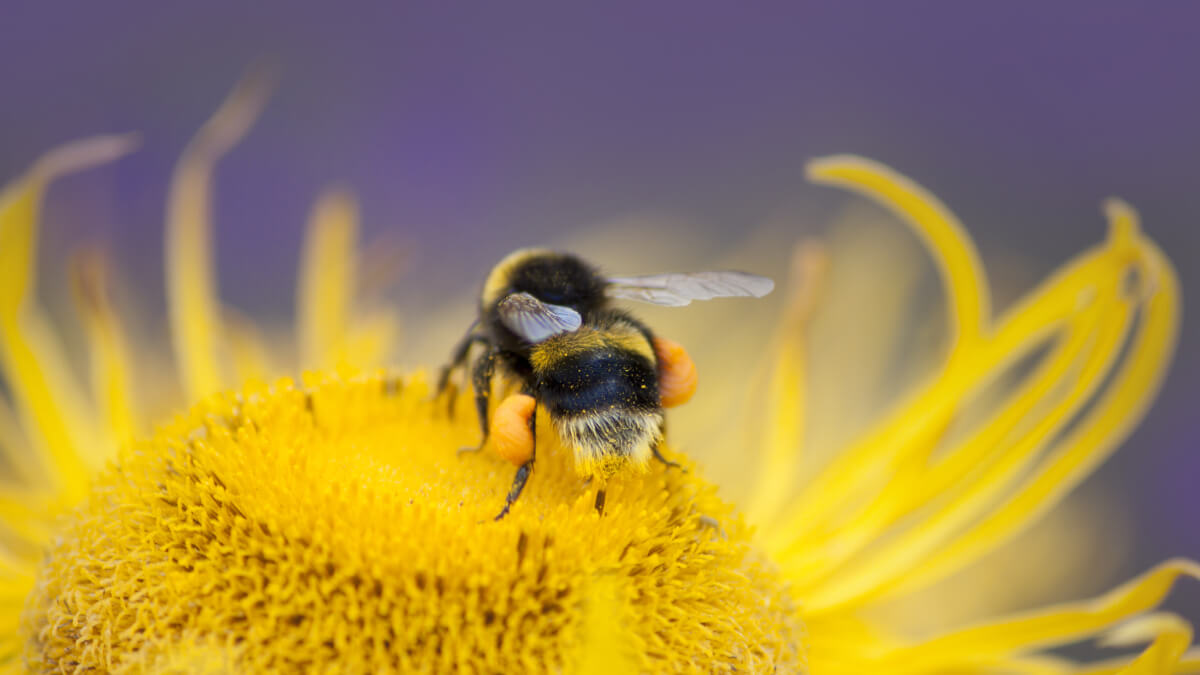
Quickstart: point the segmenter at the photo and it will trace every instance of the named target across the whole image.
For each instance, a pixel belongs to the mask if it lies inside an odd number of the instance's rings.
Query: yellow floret
[[[88,500],[52,547],[25,614],[26,659],[31,668],[95,668],[106,671],[204,670],[338,672],[569,672],[608,657],[614,670],[803,672],[798,612],[774,567],[749,543],[749,529],[695,472],[661,469],[611,478],[604,517],[593,508],[596,487],[575,476],[572,456],[547,437],[539,439],[538,464],[521,500],[502,522],[491,521],[512,479],[512,465],[486,453],[457,457],[454,449],[475,440],[475,417],[461,414],[451,421],[432,400],[423,378],[344,373],[313,376],[301,387],[284,380],[212,398],[128,450],[100,478]],[[625,618],[604,632],[588,628],[597,615]]]

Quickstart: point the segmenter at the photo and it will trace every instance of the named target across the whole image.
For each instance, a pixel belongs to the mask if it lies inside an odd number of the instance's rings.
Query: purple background
[[[406,302],[463,291],[502,253],[572,228],[648,209],[685,218],[706,236],[731,241],[787,204],[843,204],[841,194],[804,184],[803,165],[810,157],[852,151],[889,163],[935,191],[960,215],[988,258],[1020,254],[1041,274],[1104,235],[1098,201],[1117,193],[1141,209],[1147,229],[1177,262],[1189,301],[1200,296],[1197,169],[1200,164],[1200,4],[1177,3],[990,3],[918,2],[757,3],[752,11],[727,2],[595,3],[489,3],[467,10],[457,2],[422,8],[403,3],[317,8],[299,2],[217,2],[186,10],[181,3],[10,3],[0,30],[0,176],[13,176],[47,147],[96,132],[140,130],[144,149],[113,168],[63,182],[56,203],[87,203],[87,214],[52,205],[46,236],[49,248],[83,239],[106,239],[152,302],[161,302],[161,223],[166,180],[181,147],[249,64],[267,55],[282,65],[278,91],[253,133],[220,166],[217,216],[222,288],[236,305],[261,315],[287,316],[302,224],[316,191],[333,180],[351,184],[362,200],[367,237],[392,230],[419,248],[406,280],[425,280]],[[1196,400],[1200,393],[1199,312],[1190,311],[1168,387],[1141,429],[1100,475],[1129,501],[1139,525],[1131,568],[1143,568],[1172,554],[1200,557],[1200,458]]]

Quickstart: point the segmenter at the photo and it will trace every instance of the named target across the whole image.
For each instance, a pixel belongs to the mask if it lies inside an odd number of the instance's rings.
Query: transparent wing
[[[771,292],[775,283],[767,277],[734,271],[713,271],[693,273],[673,273],[608,279],[607,296],[668,306],[684,306],[695,300],[705,300],[720,297],[761,297]]]
[[[558,334],[577,330],[582,324],[582,318],[573,308],[544,303],[528,293],[521,292],[506,296],[498,305],[498,313],[505,326],[514,333],[531,343],[538,343]]]

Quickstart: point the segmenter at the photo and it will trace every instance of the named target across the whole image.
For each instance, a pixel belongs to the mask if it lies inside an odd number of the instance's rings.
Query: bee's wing
[[[606,293],[610,297],[632,300],[667,306],[687,306],[693,300],[705,300],[720,297],[761,297],[771,292],[775,283],[767,277],[734,271],[712,271],[693,273],[672,273],[631,277],[611,278]]]
[[[505,326],[514,333],[531,343],[537,343],[558,334],[575,331],[582,325],[582,319],[579,313],[569,307],[544,303],[528,293],[521,292],[508,295],[498,304],[498,314]]]

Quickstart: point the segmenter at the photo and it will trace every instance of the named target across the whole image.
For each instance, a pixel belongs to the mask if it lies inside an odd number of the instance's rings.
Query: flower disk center
[[[446,400],[435,401],[422,377],[327,373],[309,376],[302,387],[287,380],[209,399],[150,438],[126,449],[53,545],[23,619],[27,664],[38,670],[80,666],[130,672],[159,669],[301,671],[334,667],[347,672],[425,671],[524,672],[576,671],[601,659],[651,671],[780,668],[780,672],[803,670],[798,613],[777,572],[749,542],[749,530],[689,464],[684,471],[657,464],[646,474],[621,473],[608,481],[604,516],[593,508],[597,487],[575,476],[572,454],[540,429],[536,467],[524,493],[507,518],[494,523],[515,468],[488,452],[457,455],[456,449],[477,443],[477,420],[465,396],[450,416]]]

